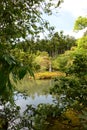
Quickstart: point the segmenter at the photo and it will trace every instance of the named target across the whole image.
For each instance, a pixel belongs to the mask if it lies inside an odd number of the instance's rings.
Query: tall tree
[[[72,46],[75,46],[75,38],[73,37],[68,36],[70,35],[64,35],[62,30],[59,34],[58,32],[55,33],[50,41],[50,45],[52,50],[50,51],[52,51],[52,55],[50,56],[54,56],[59,54],[63,54],[66,50],[70,50]]]

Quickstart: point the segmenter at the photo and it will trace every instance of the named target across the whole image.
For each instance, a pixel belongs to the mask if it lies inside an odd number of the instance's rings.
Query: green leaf
[[[19,79],[22,79],[25,75],[26,74],[28,69],[27,68],[23,66],[24,67],[20,67],[18,74]]]

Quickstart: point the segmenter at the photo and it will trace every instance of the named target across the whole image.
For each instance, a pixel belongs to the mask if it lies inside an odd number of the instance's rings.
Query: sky
[[[74,24],[76,20],[79,16],[87,16],[87,0],[64,0],[64,2],[59,6],[61,7],[55,10],[54,8],[53,13],[53,15],[51,16],[47,16],[46,14],[45,19],[47,19],[53,27],[54,25],[55,27],[55,31],[57,32],[63,30],[64,32],[64,34],[68,34],[75,37],[76,38],[77,38],[81,37],[83,33],[85,30],[82,30],[78,32],[73,31],[74,25]],[[57,11],[58,13],[55,12]]]

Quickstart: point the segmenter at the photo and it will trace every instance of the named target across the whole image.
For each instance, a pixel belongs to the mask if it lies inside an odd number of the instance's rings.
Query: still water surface
[[[21,114],[26,108],[27,103],[29,105],[34,105],[32,106],[37,107],[38,104],[43,103],[48,103],[52,104],[54,103],[53,100],[56,100],[53,96],[49,94],[49,92],[50,88],[54,85],[54,81],[52,80],[27,80],[27,78],[21,81],[21,82],[17,84],[17,91],[19,91],[19,93],[15,92],[15,98],[14,96],[16,104],[21,107]],[[60,121],[56,120],[53,120],[51,121],[53,125],[51,126],[50,124],[47,129],[48,130],[79,130],[76,126],[75,128],[73,127],[69,127],[65,125],[65,127]],[[23,91],[26,95],[27,93],[27,96],[23,96],[22,92],[23,94]]]
[[[15,100],[16,104],[20,106],[21,107],[21,111],[24,111],[26,108],[27,103],[29,105],[33,105],[35,108],[38,104],[43,103],[48,103],[52,104],[53,102],[54,97],[53,99],[52,95],[49,94],[49,89],[53,86],[54,82],[53,80],[25,80],[21,81],[21,82],[17,84],[18,91],[22,93],[16,93],[15,94]],[[23,95],[22,92],[26,93],[28,96],[27,95],[25,99]]]

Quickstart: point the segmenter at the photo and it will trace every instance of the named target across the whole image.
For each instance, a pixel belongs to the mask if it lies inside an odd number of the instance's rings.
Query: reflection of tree
[[[35,94],[30,97],[34,100],[36,96]]]
[[[21,92],[25,92],[27,95],[32,97],[33,99],[35,96],[36,93],[38,96],[43,95],[47,95],[49,91],[50,87],[52,87],[53,83],[53,80],[29,80],[28,82],[27,78],[24,78],[22,81],[17,83],[17,88],[16,89]]]

